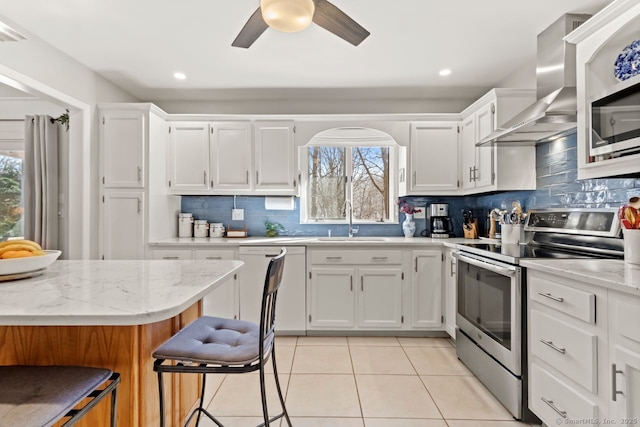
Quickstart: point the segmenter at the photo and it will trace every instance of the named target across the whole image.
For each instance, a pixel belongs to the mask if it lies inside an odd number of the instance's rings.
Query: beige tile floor
[[[457,358],[454,347],[447,338],[346,337],[278,337],[276,346],[279,377],[292,423],[296,427],[524,427],[529,425],[516,422],[506,410]],[[228,427],[255,426],[262,422],[257,373],[240,375],[208,375],[207,397],[212,397],[208,409]],[[273,373],[270,369],[267,379],[270,414],[280,409],[273,379]],[[199,425],[205,427],[216,426],[204,418]],[[276,425],[286,426],[286,421]]]

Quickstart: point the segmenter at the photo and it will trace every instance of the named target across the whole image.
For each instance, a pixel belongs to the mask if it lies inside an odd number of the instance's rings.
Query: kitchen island
[[[242,265],[242,261],[56,261],[39,276],[0,284],[0,364],[40,365],[51,364],[107,367],[121,374],[122,381],[118,389],[118,426],[145,427],[159,424],[157,379],[151,355],[155,348],[201,314],[201,299],[232,276]],[[169,425],[178,425],[197,400],[199,392],[197,377],[173,375],[165,380],[166,395],[173,397],[165,402],[166,414]],[[107,426],[109,405],[106,400],[90,412],[78,426]]]

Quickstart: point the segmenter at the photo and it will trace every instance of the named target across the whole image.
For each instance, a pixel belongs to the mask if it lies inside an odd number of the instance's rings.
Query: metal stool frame
[[[154,363],[154,369],[158,374],[160,413],[160,427],[165,427],[164,412],[164,391],[162,373],[191,373],[202,374],[202,382],[199,406],[192,411],[186,419],[185,426],[188,426],[193,417],[197,413],[196,427],[198,427],[202,413],[220,427],[225,427],[213,415],[204,408],[204,395],[206,383],[206,375],[211,373],[236,374],[259,371],[262,408],[264,422],[256,427],[267,427],[274,421],[284,417],[289,427],[292,427],[286,408],[279,381],[276,363],[275,350],[275,312],[277,296],[282,277],[286,252],[286,248],[281,248],[280,254],[270,260],[267,270],[261,304],[261,310],[259,336],[259,358],[250,364],[242,365],[224,365],[190,364],[180,361],[175,364],[164,364],[166,359],[157,359]],[[268,412],[266,396],[266,388],[264,366],[270,357],[272,361],[273,371],[278,395],[283,411],[279,414],[270,418]],[[265,349],[265,341],[271,342]]]
[[[64,423],[61,427],[73,426],[88,412],[109,394],[111,394],[110,427],[116,427],[116,411],[117,407],[116,403],[117,393],[117,387],[120,382],[120,374],[114,372],[107,381],[112,381],[102,390],[97,389],[91,392],[87,397],[93,399],[79,409],[72,409],[61,418],[72,417]]]

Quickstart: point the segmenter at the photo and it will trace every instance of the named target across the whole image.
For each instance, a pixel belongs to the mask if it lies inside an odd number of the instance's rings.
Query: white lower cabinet
[[[276,331],[280,333],[293,334],[303,333],[306,327],[305,292],[305,263],[306,249],[302,246],[286,246],[287,252],[285,259],[282,280],[277,296],[276,315]],[[259,323],[262,297],[266,273],[270,259],[280,253],[280,246],[240,246],[239,251],[239,257],[245,264],[239,273],[240,287],[240,319]]]
[[[640,298],[612,291],[609,291],[609,366],[611,378],[610,385],[610,418],[616,420],[619,425],[638,425],[640,416]]]
[[[225,282],[203,298],[202,315],[235,319],[239,318],[239,286],[238,275],[234,273],[234,276]],[[156,260],[231,260],[236,259],[235,250],[231,249],[188,249],[173,247],[161,247],[150,250],[150,258]]]
[[[382,330],[401,329],[403,325],[403,306],[402,302],[404,275],[402,264],[402,250],[340,250],[312,249],[310,256],[308,290],[308,329],[329,330]]]
[[[203,298],[202,315],[236,319],[239,317],[239,287],[238,274],[236,273],[233,277],[225,282],[209,294]],[[235,259],[235,251],[223,249],[201,249],[193,251],[193,259],[198,260],[231,260]]]
[[[455,340],[456,330],[457,296],[457,260],[454,255],[455,250],[446,249],[444,253],[444,271],[443,284],[445,296],[444,311],[445,312],[444,317],[445,329],[451,338]]]
[[[442,276],[444,256],[441,249],[432,249],[428,250],[415,250],[411,252],[413,267],[411,286],[411,328],[434,329],[442,329],[443,322],[442,305]]]
[[[354,268],[332,267],[313,267],[310,274],[309,295],[309,324],[311,328],[350,329],[355,326],[355,297],[354,286],[355,272]]]
[[[636,359],[634,369],[632,359],[627,358],[629,353],[618,351],[616,345],[612,346],[611,331],[619,329],[615,321],[622,313],[624,324],[633,325],[632,329],[638,330],[640,315],[636,314],[635,325],[631,314],[625,313],[623,307],[611,306],[611,291],[576,280],[528,268],[527,273],[528,294],[527,309],[528,330],[529,408],[547,425],[576,424],[594,426],[605,424],[624,425],[621,421],[626,410],[622,401],[632,394],[617,395],[617,402],[611,402],[612,386],[617,381],[618,390],[624,390],[627,379],[632,379],[634,374],[612,374],[613,364],[621,371],[640,373],[640,358]],[[637,347],[640,347],[640,332],[635,332],[638,340]],[[616,403],[621,413],[614,417]],[[636,381],[636,390],[640,394],[640,382]],[[616,354],[620,356],[619,361],[615,361]],[[635,313],[640,305],[636,302]],[[636,399],[635,404],[640,405]]]

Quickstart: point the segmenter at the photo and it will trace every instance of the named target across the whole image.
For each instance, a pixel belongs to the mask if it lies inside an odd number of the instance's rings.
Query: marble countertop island
[[[521,260],[520,265],[527,268],[555,274],[570,279],[614,290],[628,293],[634,295],[640,296],[640,265],[629,264],[621,260],[603,259],[542,259],[538,260]]]
[[[214,289],[243,265],[242,261],[154,261],[150,260],[130,261],[106,261],[96,260],[66,261],[58,260],[47,268],[42,275],[27,279],[0,283],[0,325],[80,326],[97,325],[141,325],[161,321],[178,315]]]

